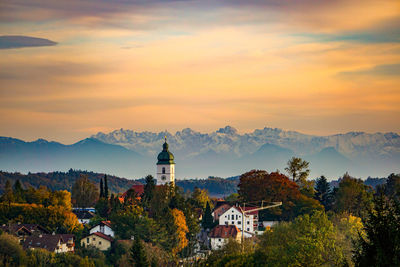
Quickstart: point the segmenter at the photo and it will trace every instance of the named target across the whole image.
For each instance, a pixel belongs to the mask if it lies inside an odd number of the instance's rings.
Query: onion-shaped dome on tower
[[[157,165],[164,164],[175,164],[174,161],[174,155],[168,150],[168,146],[169,147],[165,136],[165,142],[163,145],[163,149],[158,155],[158,160]]]

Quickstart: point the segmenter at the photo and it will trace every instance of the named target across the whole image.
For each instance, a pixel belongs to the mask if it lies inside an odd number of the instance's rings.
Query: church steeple
[[[174,183],[175,177],[175,167],[174,156],[169,150],[169,146],[167,142],[167,137],[165,136],[164,140],[163,149],[158,155],[157,160],[158,158],[157,165],[157,184],[160,185],[168,183]]]

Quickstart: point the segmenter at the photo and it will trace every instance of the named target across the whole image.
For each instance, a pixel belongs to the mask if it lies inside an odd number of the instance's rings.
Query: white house
[[[249,214],[245,214],[243,222],[242,221],[242,212],[239,207],[233,206],[226,211],[221,215],[219,217],[219,225],[235,225],[240,231],[244,231],[246,235],[246,237],[249,236],[246,232],[250,234],[254,234],[258,221],[257,223],[258,215],[255,219],[256,214],[255,213],[257,212],[253,212]],[[244,223],[244,226],[241,224]]]
[[[114,237],[114,232],[111,227],[111,222],[109,221],[101,221],[98,225],[94,226],[91,230],[90,228],[90,234],[92,234],[98,232],[109,236]]]
[[[229,238],[235,239],[238,242],[242,241],[241,240],[241,236],[240,231],[235,225],[217,225],[217,226],[213,228],[209,234],[210,241],[211,247],[212,250],[216,250],[220,249],[228,242]]]

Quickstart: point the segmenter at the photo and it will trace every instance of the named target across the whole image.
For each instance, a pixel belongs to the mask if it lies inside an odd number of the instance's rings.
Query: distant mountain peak
[[[229,126],[225,126],[224,128],[221,128],[215,132],[219,133],[233,135],[237,134],[237,129],[233,127]]]

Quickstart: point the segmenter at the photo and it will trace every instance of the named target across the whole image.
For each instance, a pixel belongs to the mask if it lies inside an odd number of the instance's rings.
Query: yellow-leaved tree
[[[172,250],[173,254],[175,254],[181,251],[188,245],[188,241],[186,237],[186,235],[189,231],[186,223],[186,219],[184,213],[181,211],[177,209],[173,209],[171,212],[174,220],[174,224],[176,229],[176,234],[178,241],[176,246]]]

